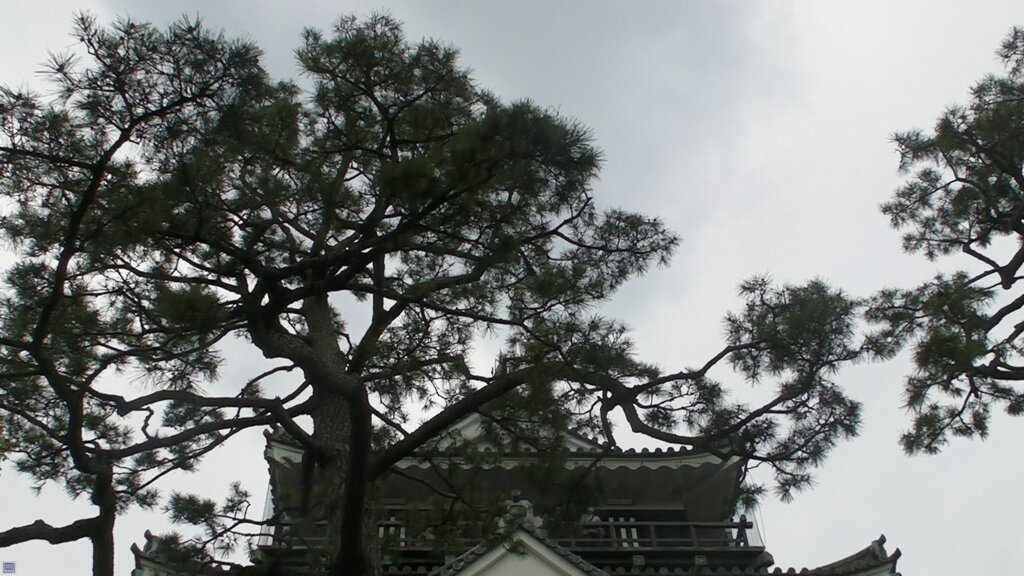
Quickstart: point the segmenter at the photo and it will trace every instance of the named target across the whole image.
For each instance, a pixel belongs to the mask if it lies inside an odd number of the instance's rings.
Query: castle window
[[[378,537],[387,543],[391,543],[400,547],[406,547],[406,526],[394,515],[390,515],[389,519],[378,524]]]

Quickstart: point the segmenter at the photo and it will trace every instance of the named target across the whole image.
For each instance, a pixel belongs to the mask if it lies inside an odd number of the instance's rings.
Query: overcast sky
[[[983,74],[1001,69],[993,53],[1011,25],[1024,25],[1024,4],[1018,1],[692,2],[390,2],[69,2],[49,0],[44,4],[4,2],[0,27],[0,84],[33,86],[47,51],[67,48],[73,10],[84,7],[105,21],[126,14],[165,25],[182,13],[201,15],[210,25],[256,40],[266,53],[266,65],[277,78],[294,76],[293,52],[303,26],[327,27],[342,11],[365,15],[384,8],[405,23],[409,38],[434,37],[456,45],[479,83],[506,99],[528,98],[591,126],[606,160],[595,194],[601,204],[658,214],[685,240],[671,265],[630,284],[602,310],[631,324],[641,356],[670,370],[701,363],[721,346],[721,316],[736,305],[735,284],[750,275],[768,273],[782,283],[822,277],[858,296],[885,286],[910,286],[955,263],[930,263],[901,253],[899,238],[878,210],[900,181],[890,134],[901,129],[929,128],[943,108],[966,99],[969,86]],[[956,441],[939,456],[906,458],[896,442],[908,419],[900,408],[901,377],[908,369],[905,357],[883,365],[860,366],[842,373],[840,380],[865,406],[862,436],[837,448],[817,475],[817,486],[788,504],[766,499],[759,513],[768,549],[781,567],[814,567],[853,553],[884,532],[890,547],[904,550],[900,568],[905,575],[1018,573],[1022,508],[1019,492],[1024,465],[1016,462],[1024,423],[996,414],[987,442]],[[199,475],[171,477],[169,485],[222,496],[229,480],[239,478],[261,499],[267,484],[261,437],[254,432],[214,456]],[[33,497],[26,482],[5,469],[0,477],[0,530],[40,518],[55,524],[76,518],[71,509],[92,513],[86,503],[73,504],[54,486]],[[34,543],[0,550],[0,559],[17,562],[19,576],[86,573],[90,547],[80,543],[57,547]],[[118,521],[118,573],[130,573],[130,543],[142,543],[144,530],[167,530],[160,516],[135,512]]]

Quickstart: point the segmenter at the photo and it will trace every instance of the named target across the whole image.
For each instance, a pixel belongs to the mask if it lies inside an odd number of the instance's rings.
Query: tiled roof
[[[701,454],[705,452],[691,448],[680,446],[676,447],[638,448],[623,448],[619,446],[611,446],[596,439],[572,432],[569,435],[589,445],[587,449],[578,449],[570,451],[575,454],[603,454],[607,457],[620,457],[669,458]],[[302,448],[287,431],[278,426],[272,426],[263,433],[269,440]],[[493,451],[491,447],[483,447],[482,452]],[[536,451],[527,447],[524,451],[528,453]]]
[[[884,533],[867,547],[850,556],[827,565],[810,570],[809,574],[816,576],[844,576],[858,573],[862,571],[887,565],[891,565],[891,572],[895,573],[897,561],[901,555],[901,551],[897,549],[890,555],[885,552],[884,545],[886,541]]]
[[[884,544],[886,540],[884,534],[865,548],[843,559],[814,569],[777,568],[745,568],[705,567],[700,570],[685,568],[627,568],[621,567],[601,569],[542,535],[528,523],[519,528],[588,576],[614,576],[620,574],[634,576],[740,576],[857,576],[870,570],[888,566],[890,575],[897,576],[896,565],[902,553],[897,548],[891,555],[885,551]],[[390,576],[414,575],[431,576],[457,576],[479,559],[495,548],[499,543],[491,542],[477,545],[445,565],[432,571],[425,567],[385,567],[385,575]],[[210,574],[227,575],[233,571],[206,566],[186,568],[174,562],[167,563],[160,552],[154,536],[146,531],[147,546],[144,550],[133,544],[132,551],[135,556],[137,569],[142,568],[142,561],[146,560],[171,574]]]
[[[671,458],[675,457],[705,454],[704,452],[685,447],[669,447],[664,449],[660,447],[652,449],[644,447],[639,449],[633,448],[623,448],[618,446],[612,447],[602,446],[587,450],[579,449],[569,451],[571,455],[579,455],[583,454],[591,456],[620,457],[628,457],[632,458],[641,457],[645,458],[656,457]],[[535,454],[537,450],[527,446],[521,453],[526,454]],[[495,448],[488,446],[480,447],[480,452],[493,452]],[[442,451],[430,455],[448,454]]]
[[[234,567],[205,565],[192,561],[183,561],[180,556],[173,553],[168,558],[168,551],[158,537],[147,530],[143,533],[147,543],[141,549],[134,542],[130,549],[135,559],[136,571],[131,572],[142,574],[144,568],[154,569],[157,576],[176,576],[188,574],[194,576],[229,576],[237,571]]]
[[[889,565],[892,576],[897,576],[896,564],[901,552],[897,549],[890,555],[886,553],[884,547],[885,539],[884,535],[862,550],[848,557],[815,569],[751,568],[701,567],[701,569],[677,568],[673,569],[659,568],[629,568],[619,567],[602,569],[590,563],[549,539],[540,535],[527,524],[520,528],[589,576],[613,576],[619,574],[627,574],[631,576],[712,576],[779,576],[788,575],[811,576],[855,576],[869,570]],[[442,567],[430,572],[428,576],[456,576],[494,548],[498,544],[488,543],[476,546]],[[418,572],[394,570],[387,574],[413,574]]]

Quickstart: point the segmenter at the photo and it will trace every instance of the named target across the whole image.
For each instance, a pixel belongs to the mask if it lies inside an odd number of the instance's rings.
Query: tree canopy
[[[944,263],[957,254],[966,260],[959,271],[941,274],[916,288],[883,290],[873,300],[866,316],[878,326],[875,336],[883,354],[892,354],[907,344],[912,345],[915,370],[905,381],[905,402],[914,415],[912,427],[901,439],[907,452],[936,452],[953,436],[987,436],[991,409],[1000,408],[1012,415],[1024,414],[1024,393],[1017,383],[1024,378],[1022,348],[1024,293],[1020,293],[1021,268],[1024,258],[1024,29],[1014,28],[997,52],[1007,72],[985,77],[972,88],[970,103],[951,107],[941,115],[931,133],[917,130],[895,134],[902,170],[910,176],[882,208],[894,227],[904,231],[904,249]]]
[[[106,28],[83,16],[75,23],[81,56],[54,56],[49,65],[52,97],[8,89],[0,93],[0,189],[10,208],[0,230],[14,248],[15,262],[7,272],[0,344],[0,409],[8,459],[40,483],[55,482],[92,499],[100,514],[57,528],[44,522],[0,532],[0,547],[37,538],[57,542],[90,537],[96,550],[95,574],[112,574],[112,526],[117,513],[130,505],[155,506],[157,481],[169,470],[194,467],[198,458],[244,428],[277,424],[305,447],[310,464],[325,486],[329,532],[327,572],[360,575],[374,570],[364,523],[371,484],[457,420],[511,394],[525,399],[519,411],[615,443],[615,418],[649,437],[772,468],[783,496],[809,484],[811,471],[840,439],[856,434],[860,407],[833,381],[836,371],[865,352],[854,332],[858,304],[821,281],[782,287],[760,277],[742,283],[743,309],[727,316],[722,349],[688,368],[668,370],[641,361],[622,322],[602,316],[597,307],[626,281],[668,261],[679,240],[655,217],[598,205],[592,192],[601,156],[585,126],[527,101],[505,102],[475,84],[451,47],[429,40],[410,42],[393,18],[341,18],[329,34],[309,29],[296,53],[303,76],[296,82],[272,81],[261,67],[258,48],[211,33],[183,19],[165,31],[126,19]],[[246,382],[218,381],[219,343],[237,334],[258,353],[300,376],[291,390],[263,390],[264,373]],[[205,502],[177,495],[170,498],[176,519],[201,519],[216,512]],[[739,382],[771,387],[770,400],[749,406],[728,393]],[[495,340],[501,344],[493,365],[475,366],[474,353]],[[224,397],[203,392],[210,380],[236,391]],[[230,516],[240,507],[238,490],[223,511]]]

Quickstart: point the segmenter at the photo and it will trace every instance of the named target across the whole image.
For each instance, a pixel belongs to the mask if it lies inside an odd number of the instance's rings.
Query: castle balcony
[[[698,566],[733,568],[758,568],[770,563],[754,523],[743,515],[737,520],[713,522],[707,521],[651,520],[672,511],[598,509],[593,520],[582,521],[575,529],[552,532],[537,531],[547,542],[565,549],[595,565],[612,569],[637,567],[674,569]],[[466,552],[484,540],[478,533],[473,536],[449,536],[441,542],[428,532],[415,533],[404,521],[392,519],[378,523],[383,565],[390,570],[431,570]],[[302,536],[281,534],[286,542],[264,547],[265,553],[276,549],[276,556],[298,574],[309,565],[310,553],[315,557],[326,541],[326,524],[317,522],[315,529],[306,531]]]
[[[558,544],[573,551],[623,549],[639,551],[664,550],[680,551],[685,550],[710,550],[744,548],[763,548],[752,522],[742,516],[738,521],[710,522],[678,521],[621,520],[591,521],[583,524],[583,536],[552,538]]]

